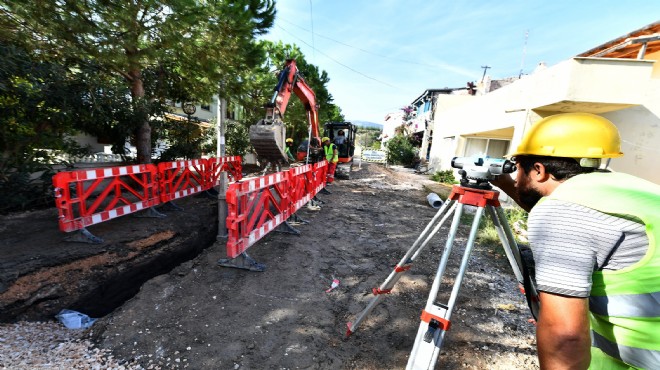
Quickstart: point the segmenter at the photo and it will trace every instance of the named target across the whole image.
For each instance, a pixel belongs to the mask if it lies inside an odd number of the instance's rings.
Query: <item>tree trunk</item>
[[[140,70],[133,70],[129,72],[131,79],[131,92],[134,108],[134,116],[136,127],[136,137],[137,163],[142,164],[151,163],[151,129],[148,117],[148,112],[144,96],[144,88]]]

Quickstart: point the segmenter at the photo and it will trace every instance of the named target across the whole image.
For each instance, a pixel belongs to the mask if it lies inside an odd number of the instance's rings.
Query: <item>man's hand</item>
[[[488,181],[493,185],[499,188],[518,204],[522,208],[528,212],[532,209],[520,203],[517,190],[516,189],[516,182],[510,175],[506,174],[498,175],[495,179]]]
[[[541,369],[556,370],[569,369],[574,370],[587,369],[591,360],[590,355],[591,342],[588,315],[588,298],[578,298],[540,292],[541,307],[537,327],[537,339],[538,355]]]

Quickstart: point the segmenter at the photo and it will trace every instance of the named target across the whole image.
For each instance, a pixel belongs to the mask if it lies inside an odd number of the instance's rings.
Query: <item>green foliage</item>
[[[160,161],[174,161],[184,159],[195,159],[199,158],[206,152],[214,151],[215,146],[212,146],[212,139],[215,135],[215,130],[201,127],[193,121],[178,121],[166,119],[162,129],[168,139],[168,148],[162,152],[159,158]]]
[[[0,43],[0,90],[0,212],[6,212],[44,206],[46,200],[50,198],[50,178],[54,172],[54,165],[69,165],[64,160],[57,158],[59,154],[79,155],[86,152],[69,137],[75,134],[78,122],[85,120],[86,108],[83,103],[88,98],[89,85],[76,79],[68,68],[56,64],[33,61],[24,49],[15,45]]]
[[[452,170],[446,170],[442,171],[437,171],[433,174],[430,176],[431,180],[447,184],[455,184],[459,182],[456,179]]]
[[[480,223],[479,228],[479,232],[477,236],[477,242],[481,245],[491,247],[496,247],[503,254],[504,252],[502,248],[500,240],[491,218],[485,212]],[[519,207],[515,206],[514,207],[503,209],[510,229],[515,222],[521,222],[526,226],[528,213]]]
[[[234,155],[243,156],[251,151],[252,147],[249,138],[249,131],[246,126],[238,122],[231,122],[227,125],[226,136],[226,155]]]
[[[364,148],[380,149],[381,143],[378,138],[381,136],[382,130],[377,128],[369,127],[360,127],[358,130],[356,141],[357,144]]]
[[[387,142],[387,162],[389,163],[402,165],[406,167],[414,167],[418,160],[418,149],[413,145],[408,137],[401,135],[397,135]]]
[[[125,126],[124,137],[133,136],[138,150],[138,162],[150,162],[152,132],[148,119],[152,110],[151,102],[177,96],[193,101],[207,101],[218,89],[222,82],[227,90],[240,89],[240,72],[262,62],[263,52],[255,43],[256,36],[265,33],[273,24],[275,13],[274,2],[270,0],[224,0],[214,1],[162,0],[127,1],[118,0],[96,1],[38,1],[6,0],[0,10],[3,14],[0,20],[1,36],[22,40],[43,59],[80,66],[91,59],[99,67],[97,73],[109,77],[120,77],[131,97],[131,118],[121,121]]]

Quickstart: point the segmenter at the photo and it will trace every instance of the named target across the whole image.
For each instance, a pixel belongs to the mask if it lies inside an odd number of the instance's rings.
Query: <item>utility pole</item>
[[[521,62],[519,77],[519,79],[522,77],[525,59],[526,53],[527,43],[529,34],[529,30],[526,30],[525,35],[523,50]]]
[[[219,180],[218,203],[218,233],[216,239],[219,240],[225,240],[228,236],[227,232],[226,219],[228,213],[226,199],[226,194],[228,186],[228,180],[226,171],[221,171]],[[218,95],[217,104],[217,123],[216,127],[217,133],[217,157],[221,158],[225,156],[226,152],[225,147],[226,124],[225,115],[226,110],[225,105],[225,100],[220,96],[223,92],[224,85],[221,85],[221,90]]]
[[[482,66],[480,67],[484,69],[484,71],[482,77],[482,78],[481,82],[483,83],[487,70],[488,69],[492,68],[491,67],[486,65],[487,66]]]

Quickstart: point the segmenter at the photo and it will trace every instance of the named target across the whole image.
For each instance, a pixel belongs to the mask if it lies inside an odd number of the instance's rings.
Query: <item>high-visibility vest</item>
[[[646,254],[639,262],[617,271],[595,271],[592,276],[593,281],[589,299],[590,321],[592,342],[590,369],[660,369],[660,285],[660,186],[630,175],[618,173],[590,173],[576,176],[567,180],[555,189],[548,198],[562,200],[582,205],[600,212],[626,218],[634,217],[644,222],[650,245]]]
[[[324,148],[325,156],[329,163],[337,163],[338,161],[338,154],[333,153],[335,152],[336,145],[331,143],[327,146],[324,146]]]
[[[294,159],[294,157],[289,147],[287,145],[285,148],[285,153],[289,159]]]

